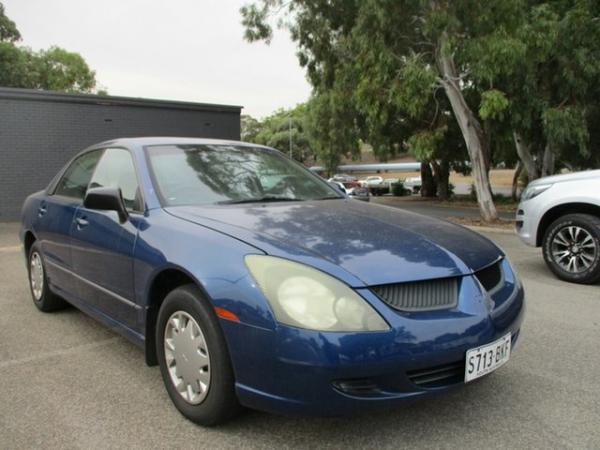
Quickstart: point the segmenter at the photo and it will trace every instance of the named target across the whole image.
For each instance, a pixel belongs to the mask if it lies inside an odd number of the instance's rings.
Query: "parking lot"
[[[282,417],[251,411],[223,427],[203,429],[183,419],[168,399],[157,367],[147,367],[141,350],[73,308],[52,314],[39,313],[30,300],[22,254],[18,246],[16,225],[0,223],[0,449],[35,448],[292,448],[508,448],[600,448],[600,286],[578,286],[558,281],[546,269],[538,249],[525,248],[513,234],[495,232],[486,234],[501,246],[511,258],[525,285],[528,308],[519,343],[509,363],[491,376],[448,394],[375,414],[338,418]]]

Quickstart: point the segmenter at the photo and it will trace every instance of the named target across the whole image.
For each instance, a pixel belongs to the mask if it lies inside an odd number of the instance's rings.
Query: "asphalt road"
[[[489,377],[448,394],[381,413],[345,418],[290,418],[249,411],[234,422],[215,429],[204,429],[185,420],[171,404],[163,387],[158,368],[145,366],[142,352],[125,340],[73,308],[51,314],[39,313],[33,305],[28,290],[22,256],[15,239],[16,226],[0,224],[0,449],[41,448],[273,448],[461,448],[465,449],[536,448],[599,449],[600,443],[600,286],[577,286],[558,281],[546,270],[538,251],[521,245],[514,235],[495,233],[487,234],[505,249],[523,279],[527,291],[528,311],[519,342],[508,364]]]

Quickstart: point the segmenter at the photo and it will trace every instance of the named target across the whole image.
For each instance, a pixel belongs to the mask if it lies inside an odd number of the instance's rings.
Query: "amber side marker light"
[[[218,307],[214,307],[216,313],[218,317],[229,320],[237,322],[240,322],[238,316],[234,313],[224,308]]]

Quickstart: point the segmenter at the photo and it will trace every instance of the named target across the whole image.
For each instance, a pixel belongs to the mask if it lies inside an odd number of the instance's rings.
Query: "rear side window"
[[[121,148],[107,148],[100,160],[92,177],[89,187],[92,188],[105,187],[120,188],[126,207],[131,210],[140,210],[140,202],[137,178],[132,157],[129,151]]]
[[[102,150],[95,150],[86,153],[75,159],[67,169],[57,185],[54,194],[73,198],[83,200],[89,183],[95,168],[102,153]]]

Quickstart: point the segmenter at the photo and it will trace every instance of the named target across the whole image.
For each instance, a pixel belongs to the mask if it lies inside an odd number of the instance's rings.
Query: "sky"
[[[298,64],[295,45],[285,30],[277,31],[270,45],[262,43],[249,43],[244,40],[239,9],[247,0],[0,0],[4,4],[7,16],[16,22],[23,38],[21,44],[37,50],[55,45],[81,54],[96,73],[98,84],[114,95],[237,105],[244,106],[242,113],[261,118],[280,108],[289,108],[308,99],[310,88],[303,69]]]

